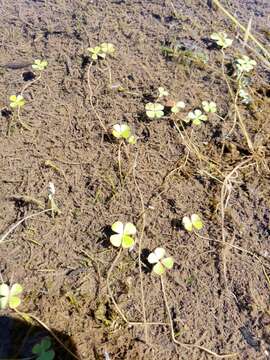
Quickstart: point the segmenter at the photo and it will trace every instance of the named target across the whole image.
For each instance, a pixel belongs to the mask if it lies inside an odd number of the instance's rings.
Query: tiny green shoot
[[[169,92],[163,87],[159,87],[158,90],[159,94],[158,98],[166,97],[169,96]]]
[[[220,32],[216,33],[212,33],[210,37],[211,37],[211,39],[215,41],[217,45],[223,49],[224,49],[232,45],[233,40],[228,38],[226,33],[224,32]]]
[[[164,111],[164,106],[162,104],[158,103],[147,103],[145,106],[146,111],[146,115],[151,119],[157,118],[155,119],[161,118],[164,114],[163,109]]]
[[[132,144],[136,144],[136,138],[132,133],[130,127],[126,124],[122,123],[124,124],[115,124],[113,127],[112,131],[112,135],[117,139],[125,139],[128,143]]]
[[[22,286],[18,283],[13,284],[11,288],[7,285],[8,284],[3,283],[0,286],[0,309],[2,310],[7,308],[8,307],[12,309],[15,309],[20,305],[21,301],[20,297],[17,295],[21,294],[23,290]]]
[[[252,101],[252,99],[248,92],[243,89],[240,89],[238,94],[241,99],[241,102],[246,105],[249,105]]]
[[[25,105],[25,101],[23,96],[21,95],[15,96],[17,95],[11,95],[9,99],[10,99],[10,107],[13,108],[20,108],[24,106]]]
[[[184,121],[188,123],[188,122],[193,121],[191,122],[195,125],[200,125],[202,121],[206,121],[207,120],[207,116],[204,114],[203,114],[201,110],[197,109],[192,112],[189,112],[187,116]]]
[[[215,102],[211,101],[210,102],[206,101],[202,101],[202,107],[206,114],[207,113],[216,113],[217,111],[217,107]]]
[[[192,214],[191,217],[187,216],[183,217],[182,222],[183,225],[186,230],[190,232],[194,229],[193,228],[196,230],[201,230],[203,227],[203,223],[199,215],[197,214]]]
[[[43,71],[48,65],[48,62],[45,60],[36,59],[32,65],[33,70],[39,71]]]
[[[253,70],[256,65],[257,64],[255,60],[249,58],[248,56],[244,55],[240,58],[236,59],[236,66],[239,74],[246,72],[246,73],[251,71],[252,70]]]
[[[111,225],[111,229],[117,234],[114,234],[110,236],[110,241],[113,246],[118,247],[122,246],[124,248],[129,248],[133,246],[134,242],[134,240],[132,236],[136,234],[136,228],[133,224],[129,222],[127,223],[123,223],[119,221],[116,222]]]
[[[179,101],[175,103],[171,108],[171,112],[175,114],[179,112],[183,109],[184,109],[186,105],[185,104],[183,101]]]
[[[164,248],[158,247],[151,253],[149,255],[147,259],[150,264],[155,264],[153,267],[153,272],[158,275],[163,275],[167,269],[172,269],[174,262],[173,258],[171,257],[166,257],[166,252]]]
[[[36,360],[53,360],[55,357],[55,353],[53,349],[51,349],[52,347],[52,343],[50,338],[43,338],[39,343],[35,344],[33,348],[32,349],[32,353],[36,355]]]
[[[102,50],[100,46],[95,46],[97,47],[91,47],[87,49],[90,53],[90,55],[92,59],[93,60],[97,60],[98,58],[99,57],[103,59],[107,56],[106,55]]]
[[[101,50],[103,53],[111,55],[112,54],[115,52],[115,48],[113,44],[111,43],[102,43],[100,46]]]
[[[51,209],[52,211],[52,217],[54,217],[54,215],[57,215],[61,213],[61,212],[56,203],[54,199],[55,191],[55,187],[53,183],[51,182],[49,182],[48,187],[48,209]]]

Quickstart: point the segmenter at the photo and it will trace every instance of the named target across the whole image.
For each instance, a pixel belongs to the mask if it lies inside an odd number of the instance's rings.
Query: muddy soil
[[[55,200],[62,213],[53,218],[50,212],[44,212],[23,222],[0,243],[0,273],[5,283],[22,283],[24,290],[19,311],[34,315],[50,328],[79,359],[104,359],[106,352],[110,360],[131,359],[187,359],[200,360],[217,358],[215,354],[231,354],[234,359],[269,359],[270,343],[269,162],[270,68],[261,50],[251,41],[244,47],[242,30],[230,21],[212,1],[147,1],[27,0],[9,1],[1,0],[0,5],[1,18],[0,87],[1,92],[0,143],[1,198],[0,205],[0,230],[2,234],[24,217],[45,210],[48,196],[48,184],[51,180],[56,188]],[[269,50],[269,33],[270,5],[268,1],[232,1],[221,2],[245,27],[252,16],[251,32]],[[235,94],[231,60],[244,53],[258,62],[249,86],[253,101],[249,107],[239,102],[237,108],[253,146],[249,145],[235,111],[234,101],[224,78],[225,72]],[[8,310],[1,313],[0,326],[4,334],[6,315],[11,319],[12,333],[6,331],[5,346],[0,347],[0,358],[23,358],[29,355],[29,347],[37,333],[24,330],[17,322],[23,320],[20,315]],[[161,86],[169,90],[172,99],[186,101],[186,109],[175,117],[167,115],[159,120],[149,120],[145,114],[145,105],[157,98],[157,89]],[[138,230],[136,244],[133,250],[121,252],[109,244],[110,225],[117,220],[134,222]],[[152,274],[146,259],[148,254],[158,246],[163,246],[176,262],[163,278],[165,300],[159,277]],[[199,107],[203,100],[216,101],[219,116],[213,115],[199,127],[186,125],[182,120],[188,112]],[[111,126],[123,122],[128,123],[139,138],[136,145],[120,144],[110,136]],[[222,71],[222,53],[209,42],[211,33],[224,30],[234,41],[232,47],[226,49],[224,75]],[[102,42],[112,42],[117,50],[112,57],[92,63],[87,49]],[[205,226],[197,235],[184,230],[181,224],[182,216],[200,213]],[[9,107],[9,96],[23,92],[26,102],[18,117]],[[40,76],[33,73],[31,65],[35,59],[46,59],[49,65]],[[57,341],[53,340],[57,359],[74,359]],[[108,291],[108,273],[116,258],[109,282],[118,310]],[[139,245],[141,239],[142,275],[139,266]],[[168,310],[172,318],[175,340],[173,342]],[[148,325],[143,327],[143,302]],[[177,51],[171,56],[167,48]]]

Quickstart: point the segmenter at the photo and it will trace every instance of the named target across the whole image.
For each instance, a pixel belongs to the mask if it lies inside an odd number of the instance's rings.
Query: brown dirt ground
[[[107,229],[115,220],[132,221],[142,233],[143,256],[161,244],[174,258],[176,264],[163,280],[178,342],[201,345],[219,354],[238,353],[235,359],[267,359],[270,355],[270,286],[266,276],[269,272],[269,157],[270,73],[259,57],[241,43],[242,33],[209,1],[146,1],[28,0],[8,1],[1,0],[0,4],[1,18],[1,42],[0,65],[30,63],[36,58],[46,58],[49,64],[41,78],[32,84],[26,80],[31,67],[1,67],[0,165],[1,171],[0,229],[2,233],[23,217],[39,211],[38,206],[21,198],[27,196],[46,203],[48,181],[53,181],[57,189],[56,198],[62,214],[53,219],[45,213],[20,225],[0,246],[0,271],[5,282],[19,282],[25,287],[21,310],[35,315],[52,329],[72,338],[79,359],[103,359],[106,350],[112,360],[121,359],[210,359],[215,357],[195,347],[188,348],[173,343],[159,279],[143,265],[143,282],[147,321],[167,324],[148,325],[149,339],[146,344],[143,325],[126,325],[109,298],[106,283],[107,273],[118,250],[108,246]],[[235,39],[232,47],[226,51],[226,62],[244,52],[259,62],[251,84],[254,101],[252,107],[238,106],[256,151],[251,153],[240,128],[236,126],[230,137],[225,137],[233,126],[234,108],[221,71],[221,51],[208,49],[207,40],[212,31],[224,30]],[[179,133],[170,119],[147,121],[144,114],[144,105],[155,96],[158,86],[165,86],[174,98],[188,102],[187,111],[198,107],[202,100],[214,100],[224,121],[215,116],[199,128],[187,127]],[[130,321],[142,321],[141,282],[138,267],[138,244],[133,251],[123,253],[112,274],[111,284],[117,304]],[[269,2],[233,1],[222,2],[245,26],[253,13],[252,31],[264,45],[269,45]],[[118,162],[119,145],[103,132],[96,113],[108,129],[117,122],[127,121],[139,137],[137,145],[122,147],[121,153],[123,182],[120,181]],[[112,58],[93,65],[89,71],[95,112],[91,106],[87,77],[89,62],[86,48],[106,41],[114,43],[118,51]],[[207,65],[185,58],[170,59],[163,55],[160,47],[178,45],[183,49],[202,52],[208,56]],[[27,84],[24,94],[27,102],[21,113],[21,119],[32,128],[28,130],[16,126],[8,109],[8,97],[20,93]],[[200,213],[206,226],[200,233],[204,238],[186,232],[179,225],[183,216],[194,212]],[[221,190],[227,175],[240,165],[228,183],[229,196],[223,227]],[[109,68],[113,84],[120,82],[130,93],[109,88]],[[191,141],[198,151],[189,151],[182,135]],[[222,241],[222,234],[226,242],[237,246],[238,250],[207,239]],[[57,354],[57,359],[68,359],[68,355]],[[57,167],[45,165],[48,159]],[[258,255],[248,254],[239,247]],[[4,312],[14,317],[13,312]]]

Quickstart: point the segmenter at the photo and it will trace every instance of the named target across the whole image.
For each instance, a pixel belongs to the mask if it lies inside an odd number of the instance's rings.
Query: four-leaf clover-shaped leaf
[[[10,101],[10,107],[13,108],[17,108],[17,107],[19,108],[25,105],[25,101],[23,96],[21,95],[15,96],[17,95],[11,95],[9,99]]]
[[[147,103],[145,107],[147,116],[152,119],[155,118],[160,118],[164,115],[163,108],[164,110],[164,106],[162,104],[156,103]]]
[[[182,223],[185,229],[190,232],[194,229],[198,230],[202,229],[203,225],[203,223],[199,215],[197,214],[192,214],[191,217],[186,216],[182,218]]]
[[[203,114],[201,110],[197,109],[192,112],[189,112],[186,119],[185,120],[186,122],[193,121],[191,122],[195,125],[200,125],[202,121],[206,121],[207,120],[207,116],[204,114]]]
[[[133,246],[134,242],[134,240],[132,236],[136,234],[136,228],[133,224],[129,222],[125,224],[119,221],[118,221],[113,224],[112,224],[111,228],[116,234],[110,236],[110,241],[114,246],[118,247],[122,246],[124,248],[129,248]]]
[[[157,97],[162,98],[160,97],[165,97],[169,95],[169,93],[164,87],[160,87],[158,88],[159,96]]]
[[[236,59],[236,66],[238,70],[240,73],[245,72],[251,72],[249,71],[253,70],[254,66],[256,66],[256,61],[249,58],[248,56],[244,55],[240,58]]]
[[[3,283],[0,286],[0,309],[4,309],[8,307],[12,309],[18,308],[19,304],[20,306],[21,300],[18,295],[22,294],[23,289],[21,285],[17,283],[13,284],[11,288],[7,285],[7,284]]]
[[[175,114],[179,112],[180,110],[185,108],[185,103],[183,101],[179,101],[177,102],[172,106],[171,111],[171,112]]]
[[[203,110],[207,113],[216,113],[217,111],[216,103],[212,101],[208,102],[209,101],[202,101],[202,106]]]
[[[41,340],[41,342],[36,344],[32,349],[32,353],[37,355],[38,357],[35,359],[38,360],[53,360],[55,356],[55,354],[54,350],[51,349],[52,344],[50,338],[45,338]]]
[[[106,55],[102,50],[100,46],[97,46],[93,48],[91,47],[87,49],[90,53],[91,57],[93,60],[97,60],[99,56],[100,57],[104,59],[106,56]]]
[[[157,274],[157,275],[161,275],[165,273],[166,269],[170,269],[173,267],[174,261],[172,257],[165,257],[166,253],[165,249],[160,247],[158,247],[151,253],[149,255],[147,259],[150,264],[155,264],[153,267],[153,272]]]
[[[224,32],[220,32],[216,33],[212,33],[211,35],[211,39],[213,39],[216,43],[219,46],[223,49],[224,49],[232,45],[233,40],[228,38],[226,33]]]
[[[113,127],[112,133],[115,138],[119,139],[124,138],[122,139],[127,139],[129,138],[131,134],[131,130],[129,126],[126,124],[115,124]]]
[[[115,52],[115,48],[113,44],[111,43],[102,43],[100,46],[102,52],[106,54],[113,54]]]
[[[45,69],[47,67],[48,63],[46,60],[42,60],[38,59],[37,60],[36,59],[32,65],[32,67],[34,70],[41,71]]]

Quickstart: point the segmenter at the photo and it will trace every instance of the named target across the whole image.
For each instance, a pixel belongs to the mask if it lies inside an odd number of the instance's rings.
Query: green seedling
[[[115,138],[120,139],[125,139],[128,143],[132,144],[136,144],[136,137],[133,135],[132,135],[130,127],[126,124],[115,124],[113,127],[112,134]]]
[[[21,285],[17,283],[13,284],[11,288],[7,285],[7,284],[3,283],[0,286],[0,309],[2,310],[7,308],[8,307],[12,309],[15,309],[20,305],[21,301],[20,297],[18,295],[22,294],[23,289]]]
[[[114,53],[115,49],[114,45],[110,43],[102,43],[101,45],[91,48],[93,47],[91,47],[87,49],[90,53],[92,60],[98,60],[96,59],[101,58],[104,59],[108,53],[109,56],[110,55],[113,53]]]
[[[217,111],[217,107],[215,102],[211,101],[210,102],[206,101],[202,101],[202,106],[203,110],[207,113],[216,113]]]
[[[203,227],[203,223],[199,215],[195,214],[192,214],[191,217],[186,216],[182,218],[182,223],[185,229],[190,232],[194,229],[193,228],[196,230],[201,230]]]
[[[185,120],[188,124],[191,120],[194,125],[200,125],[202,121],[207,121],[207,116],[204,114],[203,114],[201,110],[197,109],[192,112],[189,112]]]
[[[166,253],[165,249],[160,247],[158,247],[151,253],[149,255],[147,259],[150,264],[155,264],[152,271],[156,274],[159,275],[163,275],[167,269],[172,269],[174,262],[173,258],[171,257],[165,257]]]
[[[244,55],[243,54],[242,58],[239,58],[235,61],[238,73],[239,74],[250,72],[252,70],[253,70],[256,65],[257,64],[255,60],[249,58],[248,56]]]
[[[38,59],[37,60],[36,59],[32,65],[33,70],[39,71],[43,71],[48,65],[48,62],[46,60],[42,60]]]
[[[158,98],[166,97],[169,96],[169,92],[164,88],[163,87],[159,87],[158,90],[159,94]]]
[[[99,57],[103,59],[107,56],[106,55],[102,50],[100,46],[97,46],[93,48],[91,47],[87,49],[90,53],[90,55],[92,59],[93,60],[97,60],[98,58]]]
[[[115,52],[115,48],[113,44],[111,43],[102,43],[100,46],[102,52],[109,55],[113,54]]]
[[[51,209],[52,213],[52,217],[54,217],[54,215],[57,215],[61,213],[61,212],[56,203],[54,199],[55,191],[55,187],[53,183],[51,182],[49,182],[48,187],[48,209]]]
[[[179,101],[175,103],[171,108],[171,112],[175,114],[179,112],[183,109],[184,109],[186,105],[185,104],[183,101]]]
[[[23,96],[21,95],[15,96],[17,95],[11,95],[9,99],[10,99],[10,107],[13,108],[20,108],[24,106],[25,105],[25,101]]]
[[[233,40],[228,38],[226,33],[224,32],[219,32],[217,33],[212,33],[210,37],[211,37],[211,39],[215,41],[217,45],[223,49],[224,49],[232,45],[233,41]]]
[[[111,228],[116,234],[110,236],[110,241],[113,246],[118,247],[122,246],[124,248],[128,248],[132,247],[135,241],[134,240],[132,236],[136,234],[136,228],[133,224],[129,222],[125,224],[119,221],[118,221],[113,224],[112,224]]]
[[[162,104],[158,103],[147,103],[145,107],[146,111],[146,115],[151,119],[157,118],[155,119],[161,118],[164,114],[163,109],[164,111],[164,106]]]
[[[252,99],[248,92],[243,89],[240,89],[238,94],[241,99],[241,102],[246,105],[249,105],[252,101]]]
[[[53,349],[51,349],[52,345],[51,339],[49,338],[43,338],[39,343],[35,344],[33,348],[32,349],[32,353],[36,355],[36,360],[53,360],[55,357],[55,353]]]

